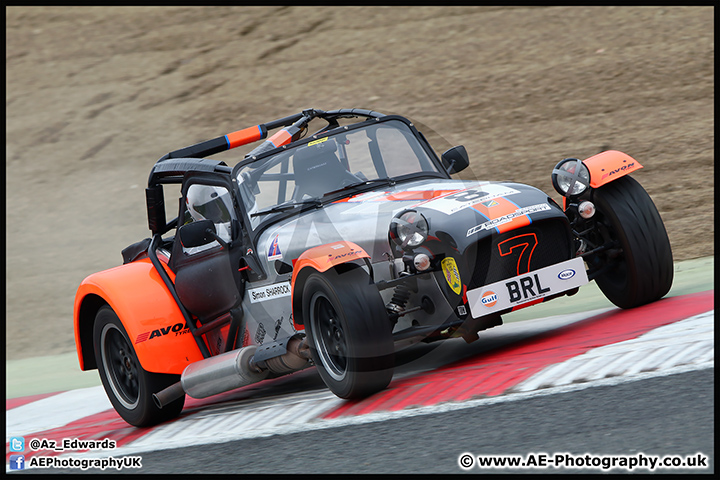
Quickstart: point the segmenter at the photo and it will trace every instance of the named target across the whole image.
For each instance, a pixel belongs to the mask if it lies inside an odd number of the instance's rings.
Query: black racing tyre
[[[604,262],[612,262],[612,267],[607,271],[596,278],[599,288],[612,303],[621,308],[632,308],[658,300],[669,292],[673,279],[673,260],[670,242],[662,220],[651,198],[640,184],[630,176],[624,176],[593,191],[592,198],[596,208],[596,220],[603,231],[603,235],[614,241],[622,252],[616,258],[597,256]]]
[[[347,399],[366,397],[387,387],[392,378],[394,365],[394,347],[391,325],[380,293],[364,270],[359,267],[339,273],[332,269],[324,273],[312,273],[304,283],[302,304],[305,330],[310,344],[312,358],[324,382],[336,396]]]
[[[180,380],[180,375],[163,374],[148,372],[143,369],[125,329],[117,315],[107,304],[101,308],[96,315],[93,334],[95,355],[99,372],[105,391],[118,414],[129,424],[139,427],[150,426],[176,417],[181,413],[185,399],[185,395],[160,409],[153,403],[152,395]]]

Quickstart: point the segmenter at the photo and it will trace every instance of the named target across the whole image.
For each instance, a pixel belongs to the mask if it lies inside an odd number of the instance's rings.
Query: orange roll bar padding
[[[176,150],[171,152],[161,159],[172,158],[202,158],[262,139],[267,135],[267,128],[263,125],[258,125],[218,137]]]
[[[290,142],[292,138],[292,134],[286,128],[279,131],[270,137],[267,141],[271,143],[275,148],[286,144]]]
[[[264,138],[267,133],[260,125],[251,127],[227,134],[225,137],[229,149],[255,142]]]

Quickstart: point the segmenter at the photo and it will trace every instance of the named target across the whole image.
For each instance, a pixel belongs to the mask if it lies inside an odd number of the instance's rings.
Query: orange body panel
[[[84,356],[94,356],[92,344],[81,343],[81,329],[92,328],[92,322],[83,321],[80,317],[81,305],[88,296],[98,296],[111,306],[122,322],[135,349],[139,360],[144,369],[151,372],[180,374],[188,364],[203,359],[202,355],[175,301],[149,259],[146,258],[91,275],[82,282],[75,296],[74,321],[75,336],[81,370],[86,370]],[[174,274],[166,268],[170,278],[174,280]]]
[[[597,188],[615,179],[628,174],[643,167],[637,161],[628,155],[618,151],[610,150],[597,154],[582,161],[590,172],[590,187]]]
[[[362,258],[371,258],[363,249],[353,242],[343,241],[338,241],[309,249],[302,254],[295,260],[293,260],[293,274],[291,280],[291,303],[295,306],[294,299],[296,294],[295,289],[296,281],[300,273],[307,267],[322,273],[337,265]],[[305,327],[300,324],[295,324],[296,329],[300,330]],[[297,315],[293,315],[294,320]]]

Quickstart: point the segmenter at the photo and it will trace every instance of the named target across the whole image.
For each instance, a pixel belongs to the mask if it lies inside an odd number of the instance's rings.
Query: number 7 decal
[[[499,252],[501,256],[506,256],[511,254],[515,249],[522,248],[518,257],[517,266],[517,275],[530,272],[530,262],[535,248],[538,242],[537,237],[535,233],[526,233],[510,238],[498,243]]]

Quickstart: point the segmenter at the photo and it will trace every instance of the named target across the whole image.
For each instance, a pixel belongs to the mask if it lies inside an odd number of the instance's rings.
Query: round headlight
[[[390,227],[390,236],[401,248],[410,247],[416,247],[425,241],[428,235],[428,223],[424,216],[413,210],[408,210],[399,215],[392,220]]]
[[[580,159],[570,158],[566,158],[557,164],[551,175],[553,185],[557,192],[564,196],[573,196],[582,194],[587,188],[590,182],[590,172]]]

